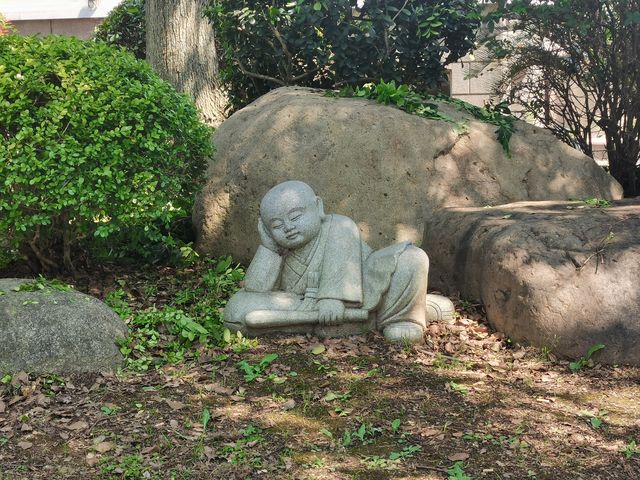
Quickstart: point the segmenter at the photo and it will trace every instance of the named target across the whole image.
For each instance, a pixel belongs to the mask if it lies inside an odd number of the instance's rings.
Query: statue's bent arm
[[[276,288],[282,267],[283,259],[279,254],[260,245],[253,259],[246,272],[244,282],[246,291],[253,292],[267,292],[276,290]]]

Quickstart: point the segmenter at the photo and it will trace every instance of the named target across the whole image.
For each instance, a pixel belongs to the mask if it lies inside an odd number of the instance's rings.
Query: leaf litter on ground
[[[313,478],[341,479],[367,471],[370,478],[408,477],[425,470],[435,479],[446,479],[453,466],[471,478],[491,476],[544,479],[569,478],[640,478],[640,455],[628,446],[640,443],[640,368],[587,366],[572,375],[568,363],[533,348],[511,345],[507,338],[490,330],[480,309],[458,307],[459,316],[453,324],[429,324],[423,346],[389,346],[376,334],[340,339],[320,339],[302,335],[265,338],[246,351],[216,348],[202,351],[198,361],[167,365],[142,373],[66,375],[56,380],[21,372],[0,385],[0,461],[6,474],[25,478],[107,478],[116,470],[135,478]],[[150,280],[139,274],[111,272],[108,278],[93,278],[89,291],[98,297],[126,282],[131,288],[132,308],[147,308],[149,300],[143,293]],[[163,269],[154,297],[156,303],[168,301],[178,289],[170,277],[197,273]],[[275,354],[258,376],[264,381],[247,382],[237,364],[244,361],[253,366]],[[370,462],[365,469],[361,458],[392,458],[394,463]],[[453,385],[463,386],[470,393],[461,396]],[[389,425],[397,419],[401,422],[395,433]],[[268,379],[269,375],[287,380],[280,384]],[[119,409],[108,416],[100,408]],[[342,440],[348,434],[351,440],[346,448]],[[412,444],[411,454],[401,454]]]

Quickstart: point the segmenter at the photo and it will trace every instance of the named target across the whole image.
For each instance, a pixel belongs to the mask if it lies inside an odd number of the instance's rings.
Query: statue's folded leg
[[[422,250],[414,246],[409,246],[402,252],[398,258],[396,269],[391,278],[389,289],[385,292],[377,309],[378,327],[389,341],[414,343],[423,341],[423,336],[426,325],[426,298],[429,262],[426,253]]]
[[[245,324],[245,320],[248,313],[258,310],[277,310],[282,311],[298,309],[302,303],[299,295],[286,292],[251,292],[241,289],[231,297],[224,309],[224,325],[232,331],[240,331],[245,334],[256,333],[249,330]]]

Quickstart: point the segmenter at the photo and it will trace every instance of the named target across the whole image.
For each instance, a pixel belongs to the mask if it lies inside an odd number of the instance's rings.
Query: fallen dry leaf
[[[24,450],[29,449],[33,446],[33,443],[26,441],[25,441],[18,442],[17,446]]]
[[[470,455],[466,453],[462,452],[460,452],[449,456],[448,459],[453,462],[458,461],[464,461],[468,459]]]
[[[99,453],[105,453],[113,449],[115,446],[112,442],[104,441],[97,444],[92,447]]]
[[[88,423],[83,421],[77,421],[73,423],[72,423],[66,427],[67,429],[75,431],[82,430],[88,428]]]
[[[521,359],[525,356],[526,352],[524,349],[523,349],[513,353],[513,358],[516,359]]]
[[[179,410],[185,407],[185,404],[181,402],[169,399],[165,399],[166,404],[173,410]]]
[[[1,399],[0,401],[0,413],[4,413],[6,409],[6,405]]]
[[[326,347],[322,344],[319,343],[312,346],[311,351],[312,354],[317,355],[324,353],[326,351]]]
[[[296,403],[294,399],[290,399],[281,405],[281,409],[285,411],[293,409],[295,407]]]
[[[204,386],[205,390],[210,392],[219,393],[217,394],[231,395],[233,392],[233,390],[222,386],[218,384],[208,384]]]
[[[211,460],[215,458],[216,456],[216,451],[212,448],[208,446],[205,446],[203,452],[207,459]]]
[[[12,377],[11,385],[15,388],[17,388],[28,383],[29,381],[28,375],[26,372],[22,371],[17,373]]]

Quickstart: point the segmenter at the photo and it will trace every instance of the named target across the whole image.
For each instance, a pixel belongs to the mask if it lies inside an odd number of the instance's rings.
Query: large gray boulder
[[[127,326],[110,308],[96,298],[73,291],[62,291],[48,287],[33,291],[15,291],[17,287],[31,281],[20,279],[0,279],[0,372],[12,372],[23,371],[43,373],[94,372],[113,370],[122,365],[123,358],[115,342],[127,336]]]
[[[451,123],[423,118],[364,99],[325,97],[323,91],[289,87],[274,90],[233,115],[220,126],[213,137],[217,150],[216,158],[209,168],[207,184],[197,199],[193,217],[198,236],[197,246],[200,251],[214,255],[232,254],[236,260],[248,264],[259,243],[257,228],[259,201],[270,188],[284,180],[301,179],[323,195],[326,210],[348,216],[358,222],[364,240],[376,249],[405,239],[420,245],[425,229],[425,218],[441,207],[498,205],[515,201],[597,197],[609,199],[622,197],[622,188],[590,158],[560,142],[543,129],[521,122],[516,123],[517,131],[511,140],[512,158],[508,157],[496,139],[495,126],[480,121],[447,105],[440,106],[443,112],[468,126],[464,134]]]
[[[491,208],[450,208],[434,214],[422,245],[430,254],[430,286],[449,294],[460,293],[463,298],[479,300],[484,304],[489,322],[514,340],[548,348],[564,357],[576,358],[585,355],[589,348],[597,344],[604,344],[605,348],[597,354],[597,360],[606,363],[622,363],[640,365],[640,200],[615,201],[610,208],[592,208],[581,202],[522,202]]]

